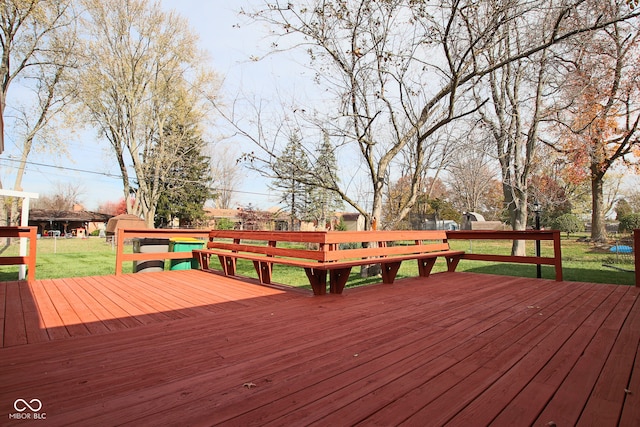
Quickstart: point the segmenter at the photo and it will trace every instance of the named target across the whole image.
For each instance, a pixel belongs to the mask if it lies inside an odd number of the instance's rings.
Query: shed
[[[509,228],[506,225],[499,221],[486,221],[484,217],[480,214],[475,212],[463,212],[463,221],[461,229],[464,230],[505,230]]]
[[[106,229],[106,237],[109,241],[113,236],[117,234],[117,230],[125,228],[138,229],[144,229],[148,228],[144,220],[136,215],[128,214],[123,214],[112,217],[108,222]]]

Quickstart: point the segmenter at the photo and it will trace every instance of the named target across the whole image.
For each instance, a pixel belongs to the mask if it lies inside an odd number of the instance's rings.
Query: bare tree
[[[243,177],[242,170],[238,162],[239,155],[232,147],[225,145],[211,150],[211,154],[209,156],[211,160],[211,171],[213,191],[216,195],[215,202],[217,208],[222,209],[231,209],[233,205],[235,191],[239,186]]]
[[[245,13],[256,20],[270,25],[275,37],[273,44],[276,50],[290,47],[304,49],[309,55],[316,82],[332,99],[320,110],[308,106],[295,108],[296,112],[331,136],[337,144],[336,151],[342,145],[354,146],[367,175],[372,195],[371,209],[357,203],[342,186],[331,188],[369,219],[381,216],[384,188],[388,183],[389,172],[401,155],[411,158],[409,196],[399,216],[405,215],[417,201],[421,179],[429,168],[441,166],[451,140],[441,137],[451,132],[449,126],[476,112],[479,106],[468,101],[471,89],[487,75],[508,65],[542,53],[551,46],[569,38],[635,15],[633,11],[604,19],[591,15],[580,27],[564,25],[571,13],[581,14],[593,6],[593,1],[575,0],[556,5],[553,1],[538,0],[533,2],[443,1],[437,3],[396,0],[377,2],[365,0],[329,1],[310,0],[295,2],[268,1],[263,9]],[[487,61],[486,51],[499,43],[516,21],[529,29],[537,28],[543,18],[555,24],[516,45],[515,40],[492,61]],[[277,132],[269,139],[263,127],[257,132],[242,129],[232,111],[226,115],[242,134],[254,141],[262,149],[254,157],[270,164],[276,156]],[[528,136],[535,141],[535,131]],[[435,158],[429,156],[430,151],[437,154]],[[266,125],[258,119],[257,126]]]
[[[636,178],[633,186],[633,184],[628,188],[624,190],[623,194],[625,198],[631,207],[634,213],[640,213],[640,187],[639,183],[640,179]]]
[[[35,202],[33,207],[37,209],[45,209],[59,211],[72,211],[75,205],[80,204],[80,198],[86,191],[81,185],[68,183],[67,184],[57,183],[55,192],[48,195],[43,195],[38,199]]]
[[[458,150],[458,154],[448,167],[449,176],[447,181],[450,191],[450,198],[452,203],[463,211],[472,212],[482,212],[493,211],[492,201],[489,197],[497,180],[498,176],[493,159],[483,151],[470,150],[466,151]]]
[[[162,12],[159,4],[143,0],[105,2],[97,0],[85,0],[88,16],[85,24],[87,42],[85,47],[86,63],[82,68],[79,79],[83,105],[90,121],[111,144],[122,174],[123,191],[129,213],[142,214],[148,226],[153,227],[158,199],[170,172],[181,159],[179,152],[181,144],[187,142],[193,129],[184,126],[185,123],[202,124],[207,114],[201,101],[203,92],[213,98],[214,76],[200,65],[200,61],[205,55],[196,48],[196,38],[190,31],[186,20],[173,13]],[[130,161],[132,165],[132,171],[127,167]]]
[[[69,69],[75,66],[76,58],[76,28],[77,17],[71,0],[5,0],[0,9],[0,38],[3,50],[0,65],[0,111],[3,115],[1,132],[4,136],[4,116],[8,114],[12,116],[13,131],[19,144],[19,159],[13,187],[18,191],[22,190],[22,181],[28,158],[37,143],[44,147],[51,145],[55,138],[52,128],[52,120],[66,107],[73,91],[68,83]],[[17,80],[32,96],[21,96],[22,104],[6,105],[7,95]],[[13,200],[10,218],[15,219],[18,213],[17,200]],[[4,149],[4,137],[0,146],[0,154]],[[0,215],[4,219],[8,215]]]
[[[528,186],[536,154],[536,150],[541,123],[549,113],[544,107],[545,96],[551,68],[547,48],[529,56],[513,60],[504,66],[493,70],[487,77],[490,91],[489,102],[486,107],[479,110],[482,124],[488,129],[500,167],[502,178],[504,202],[509,215],[510,223],[514,230],[524,230],[527,224],[528,202],[529,191]],[[520,19],[514,19],[507,25],[502,25],[500,41],[483,52],[487,64],[497,64],[504,60],[505,53],[516,54],[520,52],[523,40],[536,35],[523,33],[531,29]],[[549,23],[544,16],[540,18],[537,27],[541,33],[552,32],[548,25],[557,25],[558,21]],[[524,255],[525,251],[524,241],[514,241],[512,251],[513,255]],[[480,93],[475,95],[479,104],[485,102],[484,94],[480,85]]]

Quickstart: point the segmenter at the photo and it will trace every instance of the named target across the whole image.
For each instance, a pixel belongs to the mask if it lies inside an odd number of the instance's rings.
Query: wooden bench
[[[304,268],[315,296],[326,294],[326,283],[328,274],[331,293],[342,293],[351,271],[352,267],[375,264],[381,264],[382,283],[393,283],[402,261],[417,259],[420,277],[428,277],[438,257],[445,257],[449,271],[454,271],[464,252],[450,250],[445,231],[395,231],[327,232],[286,232],[214,230],[209,233],[209,241],[206,249],[192,251],[203,270],[211,271],[210,257],[217,256],[225,276],[236,276],[236,259],[245,259],[253,262],[259,281],[264,284],[271,284],[273,264],[289,265]],[[286,243],[287,247],[277,246]]]

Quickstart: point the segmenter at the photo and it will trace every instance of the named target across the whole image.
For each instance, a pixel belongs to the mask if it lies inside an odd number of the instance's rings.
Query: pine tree
[[[276,160],[272,167],[274,178],[273,188],[281,192],[281,197],[280,202],[284,204],[289,213],[290,221],[290,230],[294,230],[296,221],[305,216],[305,212],[308,208],[308,187],[305,183],[309,173],[309,162],[306,154],[304,150],[299,136],[295,134],[291,136],[287,145],[282,153]]]
[[[165,129],[165,136],[183,138],[186,142],[181,144],[177,155],[181,161],[174,164],[167,179],[162,183],[162,189],[157,208],[156,221],[156,226],[161,226],[167,224],[174,218],[180,218],[181,225],[194,225],[205,218],[204,204],[214,196],[211,190],[210,158],[202,153],[204,146],[204,142],[194,129],[190,129],[184,126],[177,126]]]
[[[307,217],[317,222],[319,229],[325,229],[329,218],[337,211],[343,208],[343,204],[341,198],[334,192],[327,188],[336,188],[339,181],[336,175],[337,167],[337,161],[333,147],[328,136],[325,132],[322,142],[317,149],[317,160],[313,168],[313,176],[314,184],[308,193],[310,201],[307,212]]]

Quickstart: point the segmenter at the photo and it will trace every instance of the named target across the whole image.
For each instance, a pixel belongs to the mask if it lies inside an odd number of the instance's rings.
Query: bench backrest
[[[318,232],[285,232],[212,230],[209,235],[208,249],[222,250],[232,252],[252,253],[274,257],[278,256],[325,262],[372,257],[398,256],[422,253],[429,253],[449,250],[446,232],[441,230],[413,231],[382,231],[336,232],[332,231]],[[276,247],[280,244],[287,242],[288,247]]]

